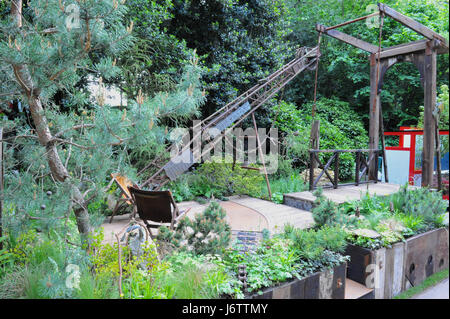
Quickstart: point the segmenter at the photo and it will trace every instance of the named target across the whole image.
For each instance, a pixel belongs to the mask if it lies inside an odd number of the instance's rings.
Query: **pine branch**
[[[85,123],[77,125],[76,125],[69,128],[63,130],[55,134],[54,135],[55,138],[59,137],[65,133],[71,130],[77,130],[87,128],[91,128],[95,127],[95,124],[84,124]]]
[[[26,138],[39,139],[38,136],[34,135],[18,135],[13,137],[5,138],[1,139],[0,142],[4,142],[13,141],[14,144],[18,138]]]

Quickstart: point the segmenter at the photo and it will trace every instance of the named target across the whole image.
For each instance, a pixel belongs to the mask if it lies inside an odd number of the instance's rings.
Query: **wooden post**
[[[338,183],[339,165],[339,152],[336,152],[335,154],[335,158],[334,175],[334,179],[333,188],[336,189],[338,188]]]
[[[378,160],[379,156],[379,152],[378,150],[374,152],[374,156],[373,161],[374,159],[374,165],[376,169],[375,173],[376,175],[375,180],[374,180],[376,184],[378,181],[378,165],[379,161]]]
[[[309,177],[309,189],[311,192],[314,188],[314,160],[315,162],[314,154],[311,150],[310,152],[310,160]]]
[[[437,166],[436,165],[437,177],[437,188],[440,192],[442,189],[442,182],[441,161],[440,141],[439,130],[439,109],[440,108],[436,107],[433,113],[435,122],[435,138]]]
[[[261,143],[259,137],[257,129],[257,126],[254,114],[254,111],[252,114],[252,118],[254,126],[256,138],[257,140],[258,150],[259,156],[263,166],[263,169],[265,177],[270,200],[272,199],[272,195],[269,181],[266,169],[264,158],[262,151]]]
[[[437,165],[436,169],[437,173],[437,188],[440,192],[442,189],[442,179],[441,164],[441,160],[440,143],[439,130],[437,126],[436,128],[435,138],[436,142],[436,151]]]
[[[314,149],[317,150],[319,149],[320,139],[320,120],[314,120],[311,127],[310,137],[311,145],[310,149]],[[314,160],[312,164],[314,169],[318,167],[318,163],[315,161]]]
[[[380,130],[382,149],[383,164],[384,170],[384,179],[387,184],[389,181],[387,167],[387,162],[385,145],[384,128],[383,118],[381,102],[380,105]]]
[[[380,114],[379,116],[380,108],[380,96],[378,90],[378,83],[379,73],[377,70],[376,55],[371,53],[370,60],[370,112],[369,135],[369,149],[378,149],[379,141],[379,122]],[[377,167],[375,167],[375,160],[369,168],[369,180],[377,179]],[[372,151],[369,155],[369,159],[373,153]]]
[[[360,171],[361,157],[361,153],[359,150],[356,154],[356,158],[355,181],[356,186],[360,185],[359,184],[360,178]]]
[[[424,127],[423,142],[422,165],[422,187],[427,187],[431,186],[433,178],[435,143],[435,122],[432,114],[436,104],[436,60],[437,54],[435,50],[429,47],[425,50],[424,65]]]

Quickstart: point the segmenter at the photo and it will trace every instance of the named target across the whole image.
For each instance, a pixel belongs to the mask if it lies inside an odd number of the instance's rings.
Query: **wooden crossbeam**
[[[321,32],[346,43],[354,46],[367,52],[373,53],[377,53],[378,51],[378,47],[374,45],[349,35],[334,29],[329,30],[324,26],[320,24],[317,24],[316,27],[317,31]]]
[[[365,167],[359,176],[359,180],[361,180],[361,177],[365,175],[368,168],[369,168],[370,164],[374,158],[375,153],[372,153],[369,158],[367,162],[366,162],[365,158],[361,158],[362,162],[363,160],[364,162]]]
[[[384,14],[401,23],[407,27],[422,35],[431,40],[436,39],[440,40],[444,45],[448,47],[448,43],[446,39],[436,32],[432,30],[420,23],[411,18],[404,15],[391,8],[383,3],[379,3],[378,5],[380,12],[383,12]]]
[[[383,49],[380,55],[381,59],[406,54],[422,51],[426,50],[428,46],[430,46],[435,49],[436,49],[438,54],[449,54],[449,48],[438,44],[440,43],[432,43],[436,41],[436,40],[421,39],[423,40],[420,40],[404,44],[394,46]],[[378,57],[378,54],[375,55]]]
[[[334,184],[334,182],[333,178],[329,175],[328,171],[327,171],[332,162],[336,155],[337,154],[333,154],[333,155],[326,164],[325,166],[323,165],[318,156],[317,153],[312,153],[319,165],[318,165],[322,170],[322,171],[316,179],[313,184],[313,188],[316,185],[324,173],[325,173],[330,181]]]

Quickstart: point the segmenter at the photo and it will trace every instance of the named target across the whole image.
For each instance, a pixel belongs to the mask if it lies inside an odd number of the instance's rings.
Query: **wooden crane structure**
[[[303,71],[315,69],[319,56],[318,47],[310,48],[303,47],[298,50],[296,58],[291,61],[267,77],[261,80],[257,84],[223,107],[205,119],[196,124],[192,129],[194,135],[191,139],[189,132],[180,140],[189,141],[180,147],[176,144],[171,145],[162,156],[157,158],[138,173],[138,176],[149,170],[153,172],[150,178],[144,181],[140,186],[149,188],[153,190],[159,190],[170,181],[175,179],[186,171],[196,163],[200,161],[202,157],[213,149],[216,141],[221,141],[218,137],[225,135],[227,131],[232,129],[238,125],[249,116],[251,115],[255,126],[254,112],[255,112],[294,78]],[[195,143],[205,144],[201,152],[195,151]],[[200,137],[209,136],[209,139],[201,141]],[[167,162],[167,154],[171,154],[170,160]],[[257,136],[258,147],[262,147]]]
[[[430,187],[433,179],[433,170],[435,147],[436,124],[433,116],[433,112],[436,106],[436,92],[437,54],[449,54],[449,45],[447,40],[439,34],[411,18],[400,13],[382,3],[378,3],[378,11],[370,15],[329,27],[317,23],[316,28],[319,33],[319,37],[324,34],[339,40],[370,53],[370,115],[369,138],[369,149],[373,150],[379,148],[380,128],[382,131],[382,123],[380,95],[384,77],[388,69],[398,62],[411,62],[418,68],[424,91],[424,129],[422,161],[422,187]],[[385,48],[381,48],[381,36],[383,21],[385,16],[395,20],[425,37],[421,40]],[[376,15],[380,15],[380,42],[378,46],[374,45],[352,36],[336,30],[339,27],[370,18]],[[375,161],[370,163],[369,174],[369,179],[377,179],[378,168]]]

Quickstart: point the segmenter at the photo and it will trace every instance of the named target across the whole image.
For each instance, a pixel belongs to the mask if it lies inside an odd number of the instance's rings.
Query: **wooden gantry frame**
[[[382,123],[380,95],[384,77],[388,69],[398,62],[411,62],[418,68],[424,91],[424,125],[422,163],[422,187],[430,187],[433,180],[433,171],[435,148],[436,124],[433,116],[433,112],[436,106],[436,90],[437,54],[449,54],[449,45],[447,40],[439,34],[418,22],[398,12],[382,3],[378,3],[378,11],[370,15],[329,27],[317,23],[316,28],[320,35],[325,34],[370,53],[370,114],[369,137],[369,149],[378,149]],[[423,40],[416,41],[381,49],[381,31],[379,47],[352,36],[336,30],[339,27],[378,15],[381,17],[381,28],[385,15],[401,23],[424,37]],[[369,170],[369,179],[377,179],[377,168],[374,161]]]

